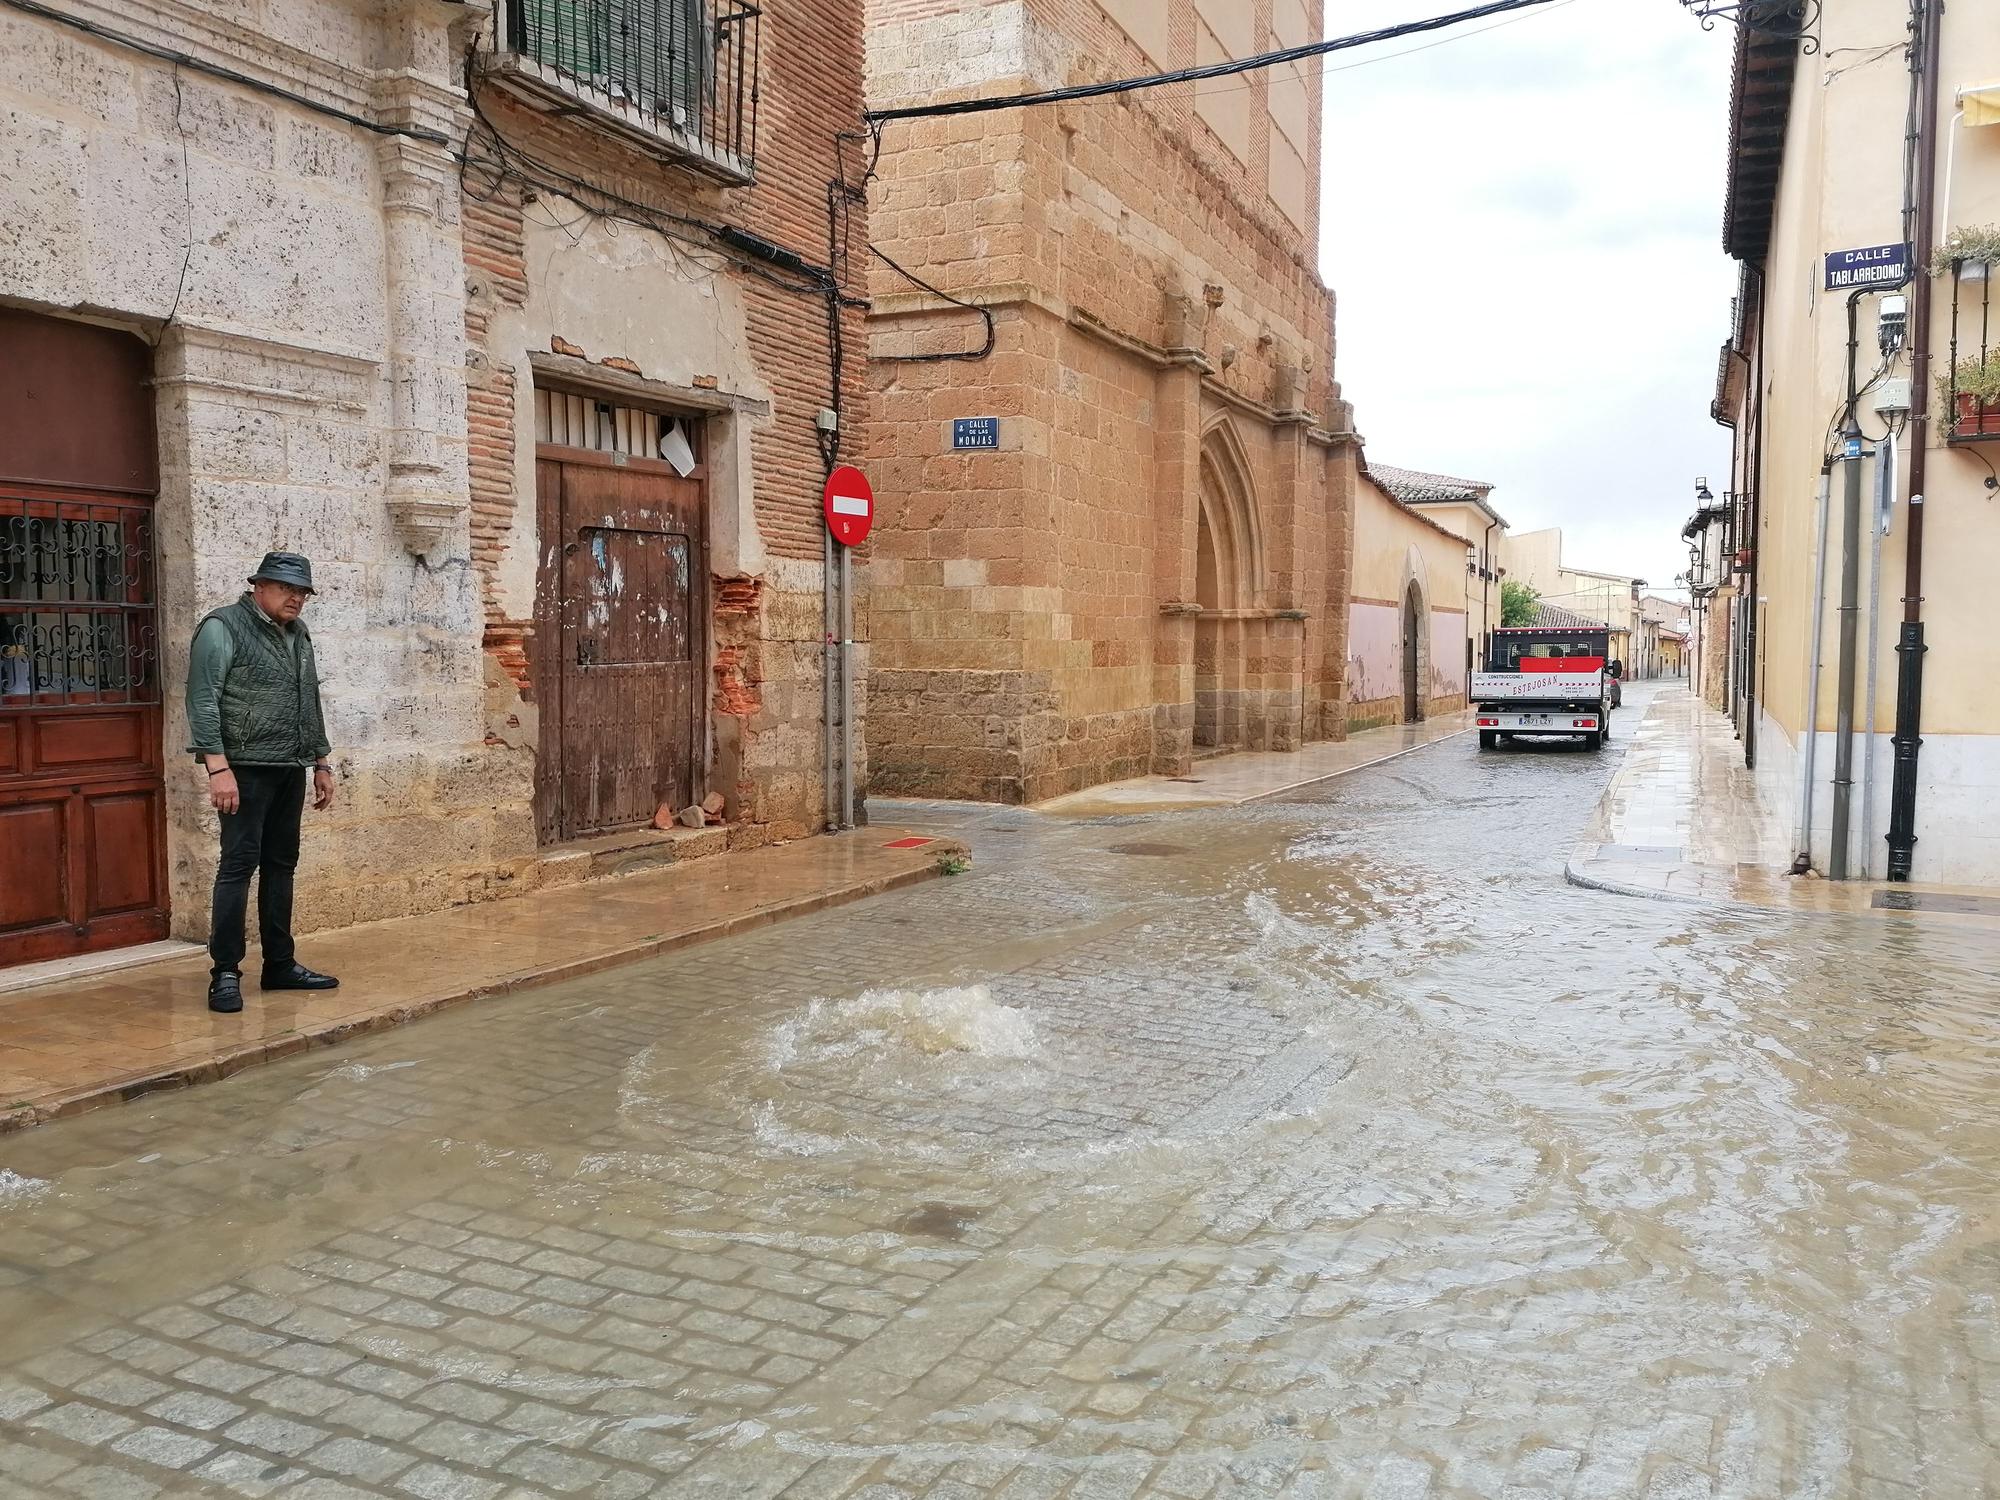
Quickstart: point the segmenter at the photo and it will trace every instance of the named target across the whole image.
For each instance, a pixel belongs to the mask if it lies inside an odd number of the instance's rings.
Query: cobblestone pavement
[[[457,1011],[342,1049],[0,1140],[0,1495],[68,1497],[782,1497],[786,1500],[1120,1500],[1124,1497],[1963,1496],[2000,1492],[2000,1250],[1995,1250],[1994,939],[1978,932],[1641,903],[1564,886],[1561,868],[1616,759],[1553,748],[1493,757],[1457,739],[1273,805],[1065,822],[1013,810],[928,809],[979,851],[974,873],[567,985]]]

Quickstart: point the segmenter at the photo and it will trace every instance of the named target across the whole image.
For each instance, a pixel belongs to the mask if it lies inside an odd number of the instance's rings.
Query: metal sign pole
[[[822,694],[823,754],[822,811],[827,823],[833,825],[836,814],[834,799],[834,692],[833,675],[836,663],[835,644],[838,632],[837,603],[833,596],[835,552],[839,551],[830,534],[823,536],[823,611]]]
[[[851,585],[851,549],[842,545],[839,550],[841,739],[841,828],[854,827],[853,651],[853,619]]]

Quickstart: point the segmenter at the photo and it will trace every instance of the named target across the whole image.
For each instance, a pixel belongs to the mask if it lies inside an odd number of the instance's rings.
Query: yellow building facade
[[[1449,534],[1464,538],[1467,546],[1461,595],[1454,601],[1441,592],[1438,603],[1456,603],[1462,610],[1466,634],[1465,653],[1469,671],[1485,659],[1493,630],[1501,625],[1501,555],[1508,524],[1491,503],[1492,483],[1371,462],[1366,473],[1393,498]]]
[[[1966,411],[1951,396],[1951,370],[2000,369],[1991,268],[1977,260],[2000,240],[2000,53],[2000,8],[1986,0],[1916,9],[1934,27],[1935,70],[1916,88],[1906,41],[1913,7],[1898,0],[1829,0],[1815,15],[1811,39],[1748,30],[1738,33],[1724,244],[1744,269],[1730,340],[1716,416],[1735,430],[1727,503],[1741,519],[1726,567],[1741,595],[1730,616],[1728,701],[1767,806],[1791,819],[1799,851],[1824,873],[1881,878],[1890,874],[1890,812],[1903,597],[1919,595],[1924,649],[1908,877],[1920,881],[2000,885],[2000,832],[1988,812],[2000,790],[2000,647],[1990,625],[1993,559],[2000,554],[2000,409]],[[1907,282],[1894,279],[1907,222],[1918,263],[1926,242],[1972,241],[1975,259],[1912,265]],[[1905,171],[1905,120],[1935,110],[1927,173]],[[1922,506],[1921,579],[1907,577],[1914,503]],[[1842,650],[1843,592],[1856,630],[1853,651]],[[1914,317],[1921,280],[1932,299],[1928,321]],[[1931,380],[1913,368],[1920,343],[1928,343]],[[1911,471],[1919,450],[1926,474],[1919,488]]]

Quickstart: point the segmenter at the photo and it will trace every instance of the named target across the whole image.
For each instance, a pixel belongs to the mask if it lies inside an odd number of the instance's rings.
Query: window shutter
[[[598,82],[603,72],[603,11],[608,0],[517,0],[525,22],[525,35],[522,50],[534,59],[582,81]]]

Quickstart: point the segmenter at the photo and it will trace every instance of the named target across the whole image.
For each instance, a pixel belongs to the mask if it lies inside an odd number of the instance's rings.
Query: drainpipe
[[[1823,622],[1830,505],[1830,463],[1824,461],[1818,487],[1818,515],[1815,571],[1804,744],[1801,802],[1795,842],[1796,854],[1791,873],[1803,874],[1811,868],[1810,837],[1816,773],[1817,717],[1822,658]]]
[[[1863,438],[1851,405],[1844,432],[1842,561],[1837,678],[1836,741],[1828,877],[1834,881],[1848,878],[1851,813],[1855,683],[1854,670],[1858,633],[1861,499]],[[1850,325],[1853,319],[1853,301],[1850,297]]]
[[[1879,658],[1882,542],[1893,506],[1899,461],[1893,423],[1878,449],[1876,473],[1876,508],[1871,520],[1871,550],[1868,618],[1865,635],[1867,656],[1866,681],[1867,722],[1862,773],[1862,813],[1860,877],[1866,879],[1870,875],[1875,824],[1874,749],[1877,731],[1878,663]]]
[[[1922,611],[1924,496],[1929,438],[1932,288],[1929,263],[1934,247],[1939,62],[1942,0],[1914,0],[1913,89],[1917,96],[1916,164],[1917,185],[1911,267],[1914,280],[1911,314],[1911,465],[1903,624],[1898,645],[1898,686],[1889,835],[1888,879],[1897,883],[1910,880],[1913,862],[1925,644]]]
[[[1738,545],[1750,547],[1751,561],[1745,596],[1743,682],[1745,710],[1742,731],[1746,769],[1756,768],[1758,706],[1756,672],[1758,595],[1761,572],[1761,526],[1762,460],[1765,401],[1764,383],[1766,363],[1765,338],[1768,298],[1761,269],[1755,273],[1758,292],[1758,328],[1753,390],[1756,400],[1752,437],[1753,458],[1750,470],[1750,504],[1745,519],[1749,537],[1738,537]]]
[[[1491,614],[1492,610],[1491,597],[1492,578],[1495,571],[1491,540],[1494,528],[1499,523],[1490,521],[1486,525],[1482,561],[1482,636],[1476,654],[1477,664],[1483,666],[1489,658],[1492,626]]]

